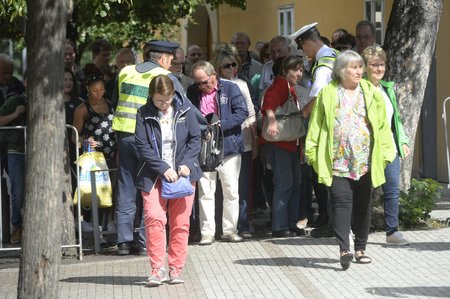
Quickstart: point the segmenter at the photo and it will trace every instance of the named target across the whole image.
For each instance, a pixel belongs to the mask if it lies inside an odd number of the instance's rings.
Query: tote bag
[[[275,116],[279,133],[279,134],[272,136],[267,133],[268,123],[267,117],[263,119],[262,135],[264,139],[271,142],[286,141],[294,141],[304,136],[306,133],[303,116],[302,117],[295,101],[290,91],[290,87],[288,83],[289,95],[287,101],[283,105],[278,107],[275,112]]]
[[[91,207],[92,203],[91,172],[89,171],[103,169],[107,170],[108,168],[105,158],[102,152],[92,151],[94,152],[87,152],[80,156],[78,162],[80,166],[80,176],[79,185],[81,196],[81,205],[84,207]],[[102,171],[98,172],[95,172],[96,185],[97,203],[99,208],[106,208],[112,206],[112,190],[110,177],[108,171]],[[78,197],[78,193],[76,190],[73,202],[75,206],[79,203]]]

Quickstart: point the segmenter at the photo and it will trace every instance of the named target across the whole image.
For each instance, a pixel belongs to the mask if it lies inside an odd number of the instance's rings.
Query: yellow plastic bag
[[[79,157],[80,175],[79,185],[81,196],[81,205],[84,207],[91,207],[92,203],[91,175],[90,171],[103,169],[108,170],[108,167],[106,161],[102,152],[87,152]],[[112,207],[112,190],[110,177],[108,171],[98,171],[100,172],[95,172],[96,183],[97,199],[98,207],[103,208]],[[78,202],[78,193],[76,189],[73,202],[76,206]]]

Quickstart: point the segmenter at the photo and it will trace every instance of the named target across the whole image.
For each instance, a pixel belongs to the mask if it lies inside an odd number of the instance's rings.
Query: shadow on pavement
[[[418,243],[411,242],[409,246],[396,246],[398,247],[390,246],[386,245],[386,243],[368,242],[368,244],[377,245],[378,245],[385,248],[401,248],[419,251],[450,251],[450,242],[416,242]]]
[[[277,267],[284,266],[290,266],[319,269],[336,270],[342,270],[337,259],[323,258],[309,258],[287,257],[275,257],[273,258],[261,258],[249,259],[235,260],[234,263],[237,264],[253,266],[273,266]],[[325,264],[331,264],[335,266],[328,266]]]
[[[296,238],[291,238],[269,239],[265,241],[268,242],[272,243],[276,245],[294,245],[303,246],[324,245],[337,245],[336,239],[332,238],[300,238],[294,237]]]
[[[143,276],[86,276],[82,277],[70,277],[60,280],[61,282],[74,283],[90,283],[110,285],[146,285],[147,277]]]
[[[396,288],[388,287],[384,288],[382,287],[370,288],[366,288],[366,290],[369,294],[388,297],[398,297],[403,298],[407,295],[418,296],[426,296],[427,298],[434,297],[448,297],[450,293],[450,287],[444,286],[418,286],[416,287],[394,287]]]

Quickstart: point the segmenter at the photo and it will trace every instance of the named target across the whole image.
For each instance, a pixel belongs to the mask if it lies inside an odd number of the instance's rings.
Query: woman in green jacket
[[[308,161],[314,168],[318,175],[318,180],[329,187],[333,213],[333,229],[340,248],[340,263],[344,270],[348,268],[354,256],[349,247],[349,236],[351,227],[355,235],[354,249],[356,261],[360,263],[371,263],[371,258],[365,253],[369,230],[371,214],[370,206],[372,187],[377,187],[385,182],[384,167],[395,158],[394,146],[390,139],[391,133],[387,122],[385,104],[383,97],[379,91],[367,80],[362,79],[364,68],[364,62],[361,56],[354,51],[348,50],[338,56],[335,63],[333,73],[333,81],[322,89],[318,96],[310,121],[306,140],[305,151]]]
[[[382,78],[384,77],[386,64],[386,54],[380,46],[370,46],[363,51],[362,55],[367,65],[367,77],[374,86],[381,91],[386,105],[386,116],[392,133],[390,139],[394,142],[397,154],[392,163],[388,164],[385,170],[386,183],[382,185],[384,196],[384,206],[386,233],[386,244],[397,246],[408,245],[409,243],[398,231],[399,197],[400,193],[399,188],[400,166],[399,157],[403,158],[408,156],[410,152],[408,138],[405,133],[397,106],[396,97],[393,87],[394,83],[383,81]]]

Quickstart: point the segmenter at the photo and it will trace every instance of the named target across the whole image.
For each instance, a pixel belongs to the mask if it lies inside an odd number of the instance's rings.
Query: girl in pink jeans
[[[189,219],[192,208],[194,194],[185,197],[174,199],[165,199],[161,197],[161,180],[164,179],[172,183],[182,177],[188,177],[193,187],[202,174],[198,164],[197,157],[200,151],[201,143],[200,128],[193,107],[175,91],[172,80],[165,75],[158,75],[150,82],[148,103],[139,108],[136,118],[136,146],[140,160],[139,169],[136,180],[136,187],[141,190],[144,201],[144,215],[147,239],[146,247],[152,270],[147,282],[147,286],[158,286],[166,282],[175,284],[184,282],[181,275],[186,260],[189,230]],[[168,257],[169,279],[166,275],[165,264],[167,211],[169,215],[169,226],[170,228]]]

